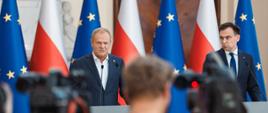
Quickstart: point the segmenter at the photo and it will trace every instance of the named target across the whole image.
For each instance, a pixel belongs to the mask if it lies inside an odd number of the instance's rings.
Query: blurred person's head
[[[0,89],[0,112],[3,113],[4,111],[4,105],[6,100],[6,96],[4,90],[4,88],[3,90],[1,86]]]
[[[222,47],[225,51],[229,51],[229,52],[233,51],[237,48],[237,44],[240,39],[240,31],[239,27],[234,24],[230,22],[226,22],[228,23],[221,24],[219,27],[220,36],[220,40]]]
[[[9,85],[3,82],[1,83],[0,84],[0,113],[12,113],[12,107],[13,95],[9,86]]]
[[[92,33],[91,44],[93,51],[93,52],[96,56],[97,57],[102,61],[106,58],[109,53],[110,47],[111,49],[112,38],[110,33],[109,30],[108,30],[104,28],[99,28],[95,29]]]
[[[131,108],[135,109],[135,105],[140,106],[137,104],[144,103],[141,105],[146,106],[152,106],[156,104],[157,102],[161,104],[161,108],[154,108],[156,109],[160,109],[159,113],[162,110],[166,110],[166,108],[170,100],[170,90],[171,84],[173,80],[174,71],[173,70],[170,66],[169,64],[158,58],[153,56],[147,56],[145,57],[139,57],[133,61],[125,68],[123,72],[124,90],[127,100],[129,103]],[[146,103],[148,104],[143,104]]]

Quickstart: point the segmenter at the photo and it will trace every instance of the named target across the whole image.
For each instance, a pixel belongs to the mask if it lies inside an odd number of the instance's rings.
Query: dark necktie
[[[231,56],[230,64],[230,68],[233,69],[233,70],[235,74],[236,75],[237,75],[236,62],[234,56],[234,55],[232,52],[228,54]]]

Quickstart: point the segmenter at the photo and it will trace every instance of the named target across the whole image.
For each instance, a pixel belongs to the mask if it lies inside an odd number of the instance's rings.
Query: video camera
[[[204,75],[196,73],[189,71],[187,71],[183,73],[176,77],[175,82],[174,80],[174,85],[178,88],[182,89],[189,88],[199,88],[199,87],[203,82],[204,84],[205,78],[206,80],[206,75]]]
[[[88,109],[89,103],[85,103],[84,99],[85,100],[89,100],[89,96],[88,98],[89,92],[82,91],[84,92],[82,92],[77,90],[73,88],[73,85],[74,81],[81,81],[82,85],[85,78],[83,72],[79,71],[74,71],[67,76],[69,77],[64,77],[61,72],[57,71],[53,70],[55,71],[51,71],[48,75],[44,75],[39,73],[30,72],[20,76],[18,79],[16,86],[18,90],[22,92],[26,92],[30,94],[30,101],[31,113],[69,113],[72,108],[75,108],[70,106],[75,104],[74,103],[78,104],[78,106],[82,109],[83,113],[88,113],[89,111]],[[71,111],[76,112],[76,109]],[[82,100],[80,97],[81,95],[83,98]]]
[[[237,83],[234,78],[231,77],[234,76],[232,71],[224,65],[223,64],[216,54],[209,54],[209,56],[207,56],[207,61],[204,66],[203,72],[202,74],[191,72],[187,72],[182,73],[175,79],[174,84],[177,88],[184,88],[188,89],[188,100],[187,105],[188,103],[188,109],[189,109],[191,113],[242,113],[246,113],[246,110],[243,104],[242,105],[243,100]]]

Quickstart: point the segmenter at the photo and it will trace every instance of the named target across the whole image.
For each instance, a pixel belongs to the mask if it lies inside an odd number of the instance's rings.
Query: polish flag
[[[115,31],[114,40],[112,51],[112,55],[113,54],[121,58],[123,58],[124,62],[127,64],[136,57],[142,55],[142,56],[145,55],[144,43],[143,40],[138,11],[137,2],[136,0],[122,0],[119,13],[118,18],[116,21]]]
[[[127,64],[132,60],[141,55],[145,55],[144,44],[142,34],[139,17],[138,9],[136,0],[122,0],[119,13],[118,18],[116,21],[115,31],[114,40],[112,51],[112,55],[113,54],[123,59],[126,64]],[[119,96],[118,100],[119,104],[124,105],[125,103],[123,99]]]
[[[48,74],[51,69],[57,69],[61,71],[64,75],[68,75],[67,61],[65,55],[62,39],[63,35],[63,31],[61,25],[59,9],[57,0],[42,0],[41,3],[40,15],[37,27],[36,36],[34,44],[34,46],[30,63],[30,67],[31,71],[33,71]]]
[[[199,8],[198,10],[197,21],[195,27],[195,32],[190,53],[190,58],[189,67],[193,70],[197,72],[202,72],[203,64],[205,60],[206,55],[210,52],[220,49],[220,44],[218,28],[215,9],[214,2],[214,0],[200,0]]]

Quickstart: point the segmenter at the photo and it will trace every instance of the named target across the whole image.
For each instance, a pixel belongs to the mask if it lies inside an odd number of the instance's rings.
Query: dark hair
[[[222,24],[219,26],[219,31],[220,31],[224,30],[228,28],[232,28],[235,34],[240,34],[240,28],[236,25],[231,22],[227,22]]]

